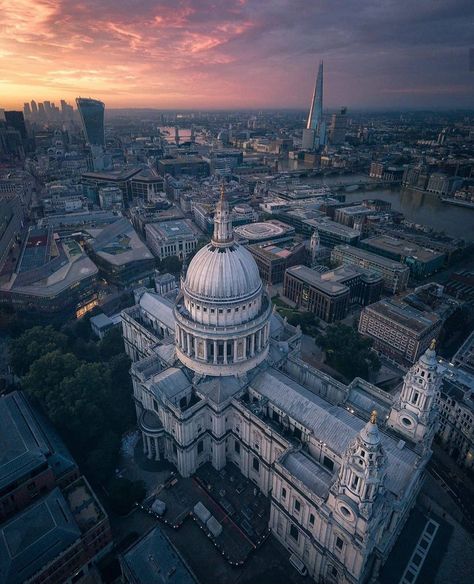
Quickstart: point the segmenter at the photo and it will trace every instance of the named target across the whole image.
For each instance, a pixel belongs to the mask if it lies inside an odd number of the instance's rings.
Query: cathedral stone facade
[[[291,326],[271,309],[271,301],[263,287],[252,254],[234,241],[228,203],[222,198],[218,204],[213,239],[192,259],[174,305],[146,289],[137,293],[137,305],[123,313],[123,332],[126,349],[134,362],[131,369],[138,423],[143,439],[144,453],[153,460],[165,459],[175,464],[181,476],[190,477],[202,463],[210,462],[217,470],[232,462],[271,500],[269,526],[280,543],[300,558],[315,581],[351,584],[374,581],[396,540],[417,497],[431,452],[430,446],[436,423],[434,399],[440,384],[433,345],[407,375],[400,395],[392,396],[357,377],[348,387],[300,360],[301,330]],[[174,335],[169,329],[174,322]]]

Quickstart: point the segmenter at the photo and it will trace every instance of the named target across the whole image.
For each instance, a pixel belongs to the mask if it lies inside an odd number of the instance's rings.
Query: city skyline
[[[421,1],[414,6],[405,2],[378,3],[367,1],[352,10],[347,2],[332,3],[330,10],[322,1],[310,6],[303,2],[275,2],[263,5],[254,1],[236,0],[217,7],[207,1],[153,2],[146,0],[118,6],[106,1],[93,5],[87,0],[78,3],[22,0],[3,7],[4,25],[0,41],[0,54],[3,58],[0,73],[1,107],[19,109],[25,101],[66,99],[71,101],[79,95],[90,95],[106,102],[109,108],[139,107],[163,109],[306,108],[312,89],[315,68],[321,59],[325,62],[325,108],[334,109],[347,104],[351,109],[438,109],[471,107],[474,88],[474,78],[469,69],[470,30],[474,9],[469,1],[451,0],[440,5]]]

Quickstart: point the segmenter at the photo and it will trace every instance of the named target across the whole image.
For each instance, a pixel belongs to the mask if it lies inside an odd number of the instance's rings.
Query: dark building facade
[[[274,285],[283,282],[286,269],[295,265],[300,264],[304,261],[306,253],[305,247],[303,243],[299,243],[288,247],[280,247],[276,245],[251,245],[247,247],[256,261],[262,281],[266,284]]]
[[[331,271],[321,272],[300,265],[289,268],[285,273],[284,286],[284,295],[303,309],[315,313],[318,317],[327,322],[333,322],[347,316],[350,304],[358,304],[365,306],[379,299],[383,288],[383,281],[381,276],[373,272],[350,266],[342,266]]]
[[[82,98],[80,97],[76,99],[76,104],[81,118],[84,135],[88,144],[95,146],[105,146],[105,139],[104,118],[105,104],[101,101],[89,98]]]

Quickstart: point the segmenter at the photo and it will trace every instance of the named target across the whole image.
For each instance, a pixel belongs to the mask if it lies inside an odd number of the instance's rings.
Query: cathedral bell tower
[[[416,443],[422,442],[429,447],[434,434],[436,418],[435,400],[440,388],[442,380],[439,373],[435,350],[437,341],[433,340],[430,346],[415,365],[411,368],[405,376],[403,386],[397,400],[392,405],[387,425]]]
[[[337,492],[337,508],[339,512],[345,519],[349,519],[351,513],[356,512],[367,520],[371,517],[373,505],[378,493],[382,490],[386,467],[386,457],[381,443],[381,439],[377,424],[377,412],[373,411],[369,421],[355,438],[345,453],[339,472],[339,477],[335,484]]]

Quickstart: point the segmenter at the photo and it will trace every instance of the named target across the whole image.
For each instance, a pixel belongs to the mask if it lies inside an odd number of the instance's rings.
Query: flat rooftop
[[[313,287],[325,293],[333,295],[339,294],[343,294],[349,291],[348,287],[344,284],[339,282],[339,278],[332,272],[327,272],[322,274],[303,265],[289,267],[286,271],[288,274],[299,279]]]
[[[395,321],[400,325],[410,330],[420,334],[429,329],[441,319],[434,313],[428,312],[422,312],[402,302],[387,299],[374,303],[364,309],[376,313],[384,317]]]
[[[121,562],[134,577],[134,581],[143,584],[148,584],[154,582],[166,582],[170,584],[197,584],[196,580],[175,548],[159,527],[155,527],[121,556]]]
[[[94,239],[91,245],[93,251],[111,264],[118,265],[124,265],[133,261],[146,260],[152,260],[154,256],[141,240],[131,224],[126,218],[122,218],[98,232],[93,230],[88,230]]]
[[[416,243],[400,238],[388,236],[382,236],[378,237],[374,237],[363,240],[361,243],[379,250],[403,257],[413,257],[421,261],[429,262],[435,259],[444,257],[444,253],[420,246]]]
[[[348,245],[339,245],[334,248],[333,252],[341,252],[345,255],[354,257],[365,261],[369,261],[381,266],[394,270],[408,271],[409,268],[397,261],[391,260],[375,253],[364,250],[363,249]]]
[[[187,237],[196,237],[195,232],[188,221],[183,219],[184,220],[166,221],[148,224],[145,230],[155,232],[160,238],[169,240],[172,239]]]
[[[72,469],[76,466],[74,461],[67,449],[48,421],[43,418],[32,409],[25,395],[21,392],[16,391],[0,398],[0,491],[13,483],[28,475],[40,466],[48,462],[57,476]]]
[[[336,235],[342,236],[348,238],[356,238],[360,237],[360,233],[354,229],[331,220],[309,219],[303,222],[312,228],[324,233],[330,233]]]
[[[253,223],[239,226],[234,228],[235,233],[243,239],[247,239],[250,241],[255,241],[279,237],[290,234],[294,232],[294,228],[282,222],[272,220],[272,221]]]
[[[3,524],[0,529],[0,581],[4,584],[21,584],[27,580],[66,550],[81,536],[81,531],[69,507],[60,490],[56,488],[40,501],[32,505],[9,521]]]

